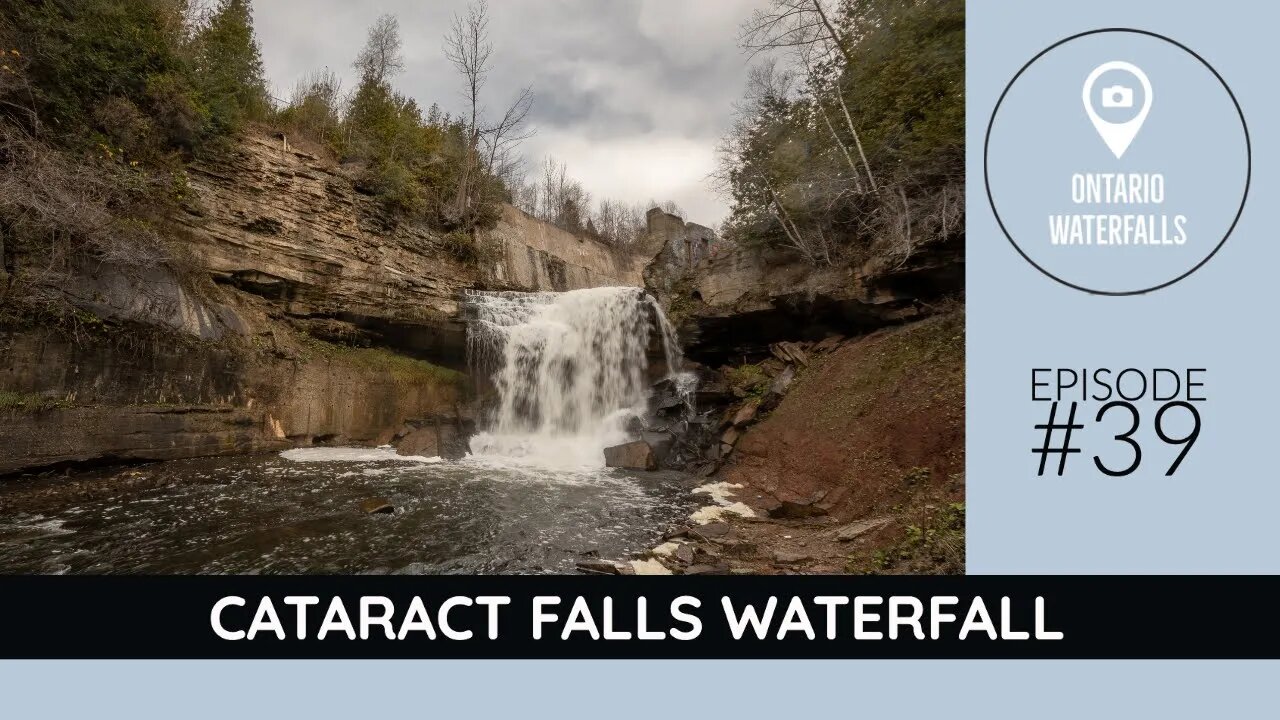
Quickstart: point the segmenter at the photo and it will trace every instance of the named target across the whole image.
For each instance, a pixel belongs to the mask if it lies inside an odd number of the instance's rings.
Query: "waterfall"
[[[495,406],[481,420],[480,432],[470,440],[472,452],[478,456],[498,456],[547,467],[603,467],[603,448],[633,439],[634,419],[644,414],[650,392],[647,351],[653,330],[658,330],[669,375],[680,368],[680,354],[673,329],[655,300],[638,287],[603,287],[562,292],[533,293],[468,291],[464,299],[469,363],[476,376],[490,378],[497,395]]]

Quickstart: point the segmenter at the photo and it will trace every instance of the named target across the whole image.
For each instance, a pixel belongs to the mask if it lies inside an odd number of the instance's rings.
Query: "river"
[[[0,573],[572,573],[577,561],[592,557],[622,559],[657,545],[667,527],[686,520],[696,504],[688,496],[693,483],[680,473],[623,471],[604,467],[603,448],[632,439],[650,400],[649,338],[660,340],[666,375],[688,395],[693,388],[679,372],[679,353],[671,327],[652,298],[637,288],[597,288],[559,293],[467,293],[471,373],[488,380],[493,399],[470,443],[472,454],[459,461],[399,456],[393,448],[299,448],[272,455],[181,460],[127,469],[90,471],[73,477],[12,480],[0,487]],[[360,505],[371,499],[386,500],[394,512],[365,514]]]
[[[573,573],[575,561],[590,557],[623,558],[656,545],[664,529],[685,519],[692,508],[686,479],[671,473],[629,473],[613,470],[545,470],[499,459],[470,457],[458,462],[405,461],[389,450],[312,448],[277,455],[181,460],[128,469],[79,474],[72,482],[62,478],[10,481],[0,493],[0,571],[11,573],[485,573]],[[374,497],[386,499],[395,508],[391,514],[365,514],[360,502]]]

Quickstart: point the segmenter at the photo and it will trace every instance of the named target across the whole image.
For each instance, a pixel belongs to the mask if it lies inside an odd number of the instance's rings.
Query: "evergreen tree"
[[[222,0],[207,24],[194,37],[194,73],[196,86],[207,105],[210,127],[214,134],[222,135],[237,131],[247,119],[263,118],[270,107],[259,47],[252,26],[251,0]]]

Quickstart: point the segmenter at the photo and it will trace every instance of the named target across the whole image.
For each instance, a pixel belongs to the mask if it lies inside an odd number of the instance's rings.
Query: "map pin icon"
[[[1120,61],[1111,61],[1097,67],[1088,75],[1083,88],[1083,102],[1088,116],[1098,133],[1117,159],[1122,157],[1140,130],[1150,111],[1152,100],[1152,86],[1146,74],[1139,68],[1131,63]],[[1103,88],[1095,95],[1094,86],[1101,75],[1112,70],[1124,71],[1134,76],[1143,88],[1143,104],[1137,115],[1127,122],[1111,122],[1101,117],[1095,108],[1095,101],[1101,101],[1103,108],[1131,108],[1133,104],[1133,88],[1121,85],[1115,85]]]

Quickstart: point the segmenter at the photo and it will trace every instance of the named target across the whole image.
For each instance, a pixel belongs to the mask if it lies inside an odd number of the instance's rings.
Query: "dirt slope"
[[[746,430],[717,479],[744,486],[735,494],[771,521],[735,523],[735,533],[759,551],[735,566],[758,571],[781,568],[815,572],[963,572],[964,426],[964,313],[957,311],[847,342],[804,368],[779,406]]]

